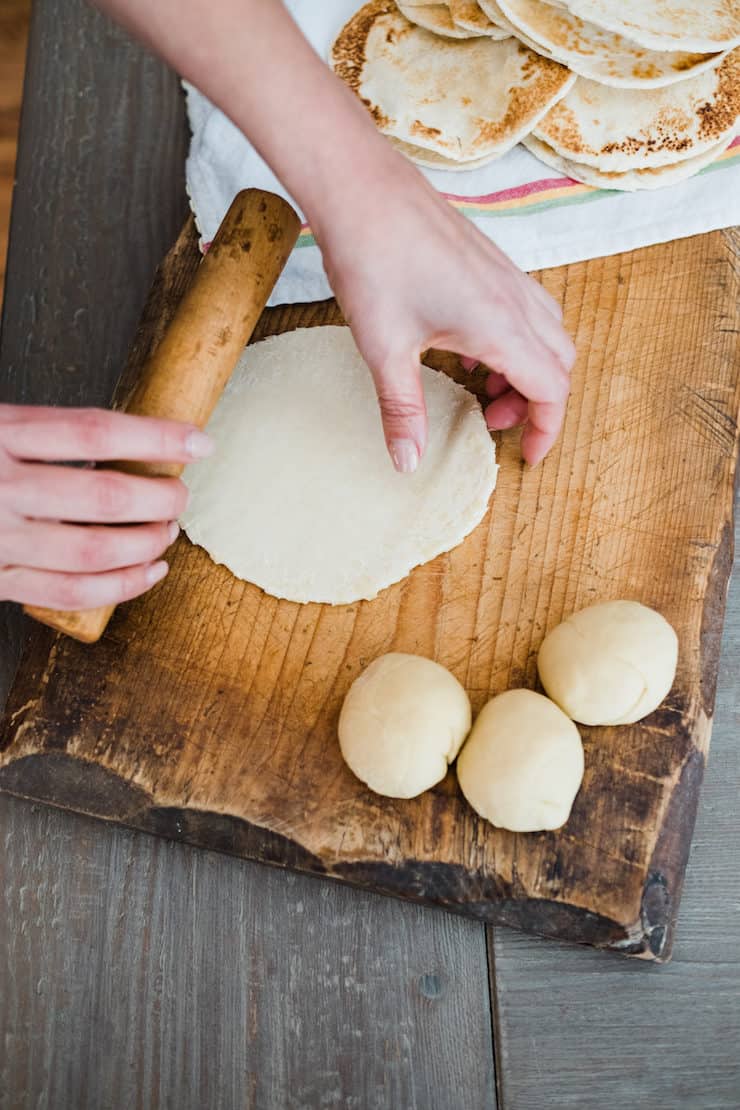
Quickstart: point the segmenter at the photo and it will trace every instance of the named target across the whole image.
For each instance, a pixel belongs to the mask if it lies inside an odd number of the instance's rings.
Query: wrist
[[[365,230],[369,231],[380,223],[387,224],[395,217],[403,214],[407,196],[411,205],[428,186],[424,179],[404,157],[394,150],[384,137],[370,124],[368,132],[355,143],[344,147],[335,157],[323,157],[320,171],[308,185],[304,197],[298,197],[315,236],[320,246],[355,240]]]

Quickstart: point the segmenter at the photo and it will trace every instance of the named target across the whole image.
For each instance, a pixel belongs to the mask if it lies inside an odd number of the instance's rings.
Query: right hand
[[[179,532],[176,520],[187,504],[187,489],[179,479],[142,477],[114,471],[48,465],[61,462],[109,462],[115,460],[188,463],[211,454],[212,440],[192,425],[94,409],[70,409],[0,405],[0,600],[64,610],[82,610],[117,604],[142,594],[167,574],[168,566],[160,557]]]
[[[520,451],[531,467],[542,460],[557,439],[565,413],[575,349],[563,326],[561,308],[539,284],[522,272],[468,220],[459,214],[404,159],[384,145],[361,185],[346,188],[342,199],[326,206],[331,215],[325,226],[312,217],[331,283],[375,382],[389,451],[398,470],[414,470],[424,450],[427,436],[427,418],[420,374],[420,355],[431,346],[458,353],[468,368],[478,361],[488,367],[486,421],[493,431],[524,425]]]

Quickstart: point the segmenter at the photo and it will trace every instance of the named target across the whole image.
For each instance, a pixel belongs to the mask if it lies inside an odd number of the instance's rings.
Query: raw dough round
[[[191,498],[182,522],[190,538],[239,577],[251,581],[273,595],[294,601],[342,604],[373,598],[379,591],[405,577],[411,569],[458,545],[483,517],[496,480],[495,450],[478,399],[443,373],[421,367],[429,418],[429,441],[423,458],[415,474],[397,474],[387,454],[373,382],[347,327],[317,327],[283,334],[247,347],[207,427],[218,447],[214,455],[184,471]]]
[[[471,727],[471,708],[467,693],[454,676],[443,666],[425,657],[390,652],[374,660],[353,683],[345,698],[339,721],[339,741],[343,757],[354,774],[375,792],[389,797],[410,798],[422,793],[444,778]]]
[[[576,613],[551,631],[544,640],[538,656],[538,668],[541,681],[549,696],[574,720],[587,725],[633,724],[655,710],[669,692],[675,678],[678,649],[677,634],[661,614],[635,601],[611,601],[591,606]]]
[[[583,777],[584,765],[583,747],[577,728],[554,703],[542,695],[526,689],[514,689],[495,697],[484,706],[458,759],[457,774],[463,794],[476,812],[496,826],[517,832],[530,832],[560,828],[566,822]]]

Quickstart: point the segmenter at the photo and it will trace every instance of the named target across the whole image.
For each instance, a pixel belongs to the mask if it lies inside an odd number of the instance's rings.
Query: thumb
[[[418,357],[408,356],[390,362],[385,370],[373,372],[386,442],[391,459],[397,471],[404,473],[414,472],[425,449],[427,440],[427,416]]]

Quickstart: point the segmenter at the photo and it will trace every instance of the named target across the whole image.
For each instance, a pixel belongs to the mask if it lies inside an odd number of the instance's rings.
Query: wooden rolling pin
[[[251,188],[237,194],[161,342],[146,363],[124,410],[130,413],[176,420],[204,428],[250,336],[296,241],[300,227],[299,217],[288,203],[276,195]],[[85,643],[95,643],[102,635],[116,606],[76,612],[58,611],[26,605],[25,612],[37,620]],[[120,462],[114,468],[157,477],[180,476],[183,464],[155,464]]]

